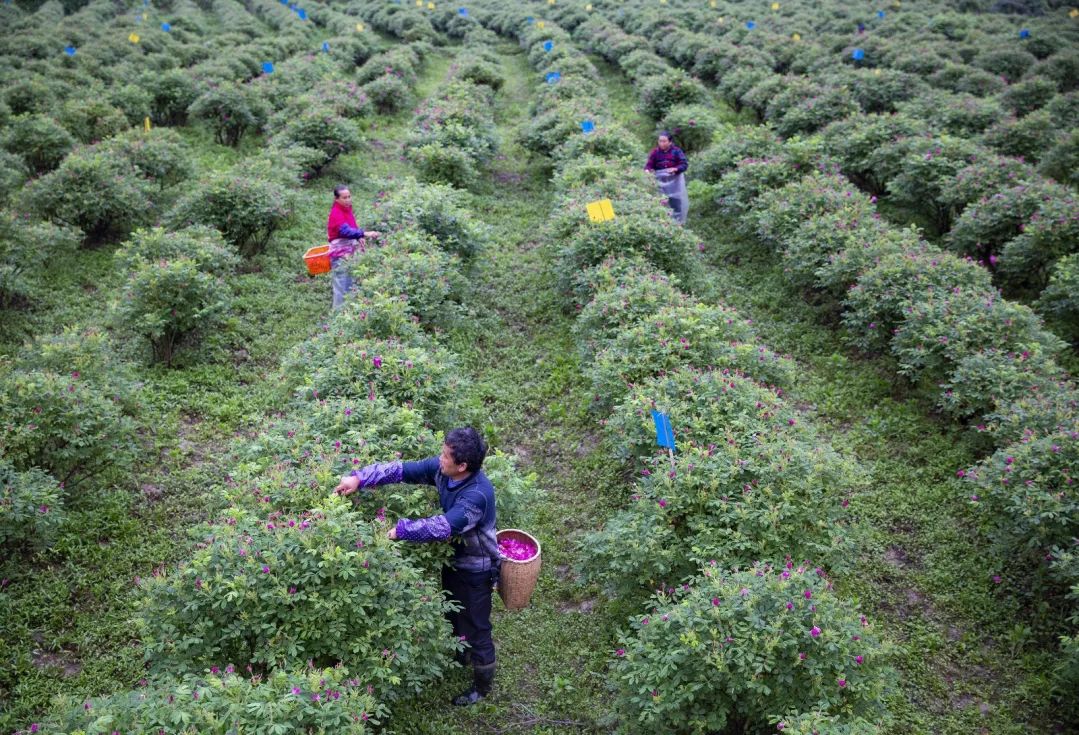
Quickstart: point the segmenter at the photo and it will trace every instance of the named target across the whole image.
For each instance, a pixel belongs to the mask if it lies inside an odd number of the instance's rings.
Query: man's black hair
[[[450,430],[445,437],[444,444],[449,447],[451,455],[456,463],[467,465],[467,471],[472,472],[479,471],[486,456],[487,447],[481,435],[473,427],[463,427]]]
[[[338,185],[333,188],[334,200],[338,199],[343,191],[349,190],[349,187],[346,185]]]

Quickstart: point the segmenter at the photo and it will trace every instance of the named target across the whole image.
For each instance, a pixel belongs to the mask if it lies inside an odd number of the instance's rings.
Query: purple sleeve
[[[416,520],[399,519],[396,525],[396,535],[398,540],[414,542],[421,542],[443,541],[449,539],[451,535],[451,527],[444,514]]]
[[[676,167],[679,173],[684,173],[688,168],[688,159],[682,150],[678,147],[674,147],[675,158],[677,163]]]
[[[340,238],[353,239],[360,239],[364,238],[364,230],[359,228],[354,228],[346,223],[342,223],[338,228],[338,234]]]
[[[653,149],[649,154],[645,167],[645,170],[651,171],[655,169],[655,163],[654,161],[656,153],[656,149]]]
[[[386,484],[402,483],[403,471],[403,462],[399,461],[372,464],[351,472],[352,476],[357,477],[359,481],[359,488],[371,487]]]

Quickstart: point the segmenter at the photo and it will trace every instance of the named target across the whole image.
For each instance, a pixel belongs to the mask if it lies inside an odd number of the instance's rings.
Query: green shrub
[[[12,543],[24,543],[32,545],[47,545],[64,521],[63,495],[59,483],[51,476],[37,468],[31,468],[23,472],[17,471],[10,462],[0,459],[0,545]]]
[[[22,187],[26,181],[30,172],[24,161],[19,155],[0,149],[0,206],[6,204]]]
[[[194,169],[192,162],[192,152],[178,132],[167,128],[154,128],[150,131],[133,130],[128,133],[119,135],[107,141],[102,149],[114,155],[126,158],[142,176],[154,183],[161,189],[173,186],[192,176]]]
[[[800,134],[809,134],[821,129],[831,122],[843,119],[857,113],[859,109],[849,90],[844,87],[830,87],[821,89],[806,97],[792,99],[781,115],[772,115],[773,106],[769,105],[768,119],[774,120],[777,133],[785,138]],[[775,102],[781,101],[785,95],[781,95]]]
[[[248,258],[263,252],[275,232],[292,217],[292,197],[287,187],[278,180],[252,176],[242,170],[211,174],[195,185],[181,198],[166,218],[171,227],[178,228],[199,224],[216,227],[228,242],[235,246],[243,257]]]
[[[188,109],[188,114],[191,118],[206,122],[214,133],[217,141],[222,145],[237,146],[248,131],[260,132],[268,120],[269,110],[258,91],[248,85],[232,83],[224,83],[206,91],[194,100]]]
[[[699,104],[678,104],[670,107],[660,124],[661,128],[670,132],[678,146],[688,153],[696,153],[705,149],[711,144],[713,137],[720,124],[715,114],[709,107]]]
[[[1079,340],[1079,254],[1072,254],[1060,259],[1053,267],[1048,284],[1041,294],[1036,304],[1036,310],[1043,315],[1055,330],[1063,337],[1074,343]]]
[[[884,255],[871,267],[860,273],[856,283],[851,286],[845,298],[843,320],[848,332],[848,342],[864,352],[884,349],[889,344],[895,330],[904,320],[912,303],[951,291],[979,294],[989,293],[992,288],[989,272],[972,261],[929,249],[918,249]]]
[[[615,219],[582,227],[558,251],[560,277],[564,290],[569,291],[570,281],[574,275],[587,268],[598,264],[611,255],[640,255],[657,268],[672,274],[682,276],[688,275],[690,258],[696,247],[696,239],[668,217],[651,217],[644,215],[624,215],[616,211]]]
[[[1043,153],[1050,149],[1059,137],[1059,132],[1052,122],[1048,111],[1036,111],[1022,118],[1011,118],[1003,120],[986,131],[984,138],[986,144],[1005,155],[1021,157],[1033,163],[1039,161]]]
[[[888,181],[897,174],[903,146],[898,144],[903,139],[923,133],[927,128],[926,123],[904,114],[887,115],[873,114],[862,117],[854,117],[830,123],[822,132],[824,152],[838,160],[844,174],[860,187],[877,196],[886,193]]]
[[[759,159],[748,158],[740,161],[737,167],[723,175],[715,185],[713,191],[717,206],[721,214],[733,220],[740,230],[748,234],[753,234],[756,222],[752,216],[748,216],[760,196],[770,190],[778,189],[790,182],[801,178],[803,174],[795,163],[784,156],[776,156]]]
[[[151,116],[154,123],[160,125],[181,125],[186,122],[190,105],[199,97],[199,89],[193,77],[186,71],[176,69],[162,72],[146,73],[140,81],[140,86],[151,92]]]
[[[330,397],[384,397],[392,403],[413,407],[433,417],[443,407],[455,386],[455,361],[450,353],[433,345],[425,347],[408,345],[395,340],[361,339],[341,345],[328,361],[305,366],[302,385],[296,390],[299,395],[314,399]]]
[[[405,227],[415,228],[433,237],[442,249],[463,259],[470,259],[483,248],[489,236],[484,224],[473,216],[465,205],[461,193],[448,186],[436,184],[420,184],[408,178],[397,182],[388,197],[375,205],[377,211],[374,215],[380,224],[380,229]]]
[[[1045,561],[1054,550],[1070,548],[1079,532],[1079,503],[1071,490],[1073,479],[1079,471],[1079,438],[1074,431],[1061,431],[1004,446],[974,467],[959,472],[966,481],[973,504],[984,527],[1003,558],[1016,561],[1019,565],[1013,572],[1030,580],[1035,591],[1046,592]]]
[[[973,137],[983,132],[1004,117],[1004,110],[994,98],[983,99],[969,94],[952,94],[937,92],[917,97],[898,105],[898,111],[926,121],[935,127],[951,135],[962,137]]]
[[[990,255],[999,255],[1004,244],[1019,234],[1027,221],[1038,211],[1043,200],[1068,196],[1064,187],[1046,182],[1036,182],[1032,184],[1022,182],[1002,189],[966,207],[944,239],[951,250],[961,254],[970,255],[986,261]]]
[[[983,349],[976,348],[964,355],[957,355],[953,370],[939,386],[942,390],[936,402],[941,411],[961,420],[979,417],[983,425],[1021,421],[1027,431],[1056,429],[1065,418],[1074,413],[1075,392],[1067,386],[1067,376],[1054,360],[1054,351],[1036,343],[1025,343],[1012,349],[991,347]],[[1034,416],[1026,415],[1027,409],[1023,404],[1031,397],[1038,399],[1038,411]]]
[[[748,216],[756,219],[756,234],[765,244],[782,251],[786,242],[806,220],[825,213],[847,210],[853,222],[870,219],[873,212],[870,202],[839,174],[811,173],[803,178],[792,181],[781,188],[764,191],[754,203],[754,211]]]
[[[1034,78],[1012,84],[1004,91],[1000,95],[999,99],[1005,107],[1019,117],[1024,116],[1036,110],[1044,108],[1057,94],[1056,85],[1049,80]]]
[[[858,69],[844,72],[841,78],[849,84],[854,101],[867,113],[890,113],[895,112],[899,104],[924,93],[926,85],[917,75],[895,70],[879,69]]]
[[[82,229],[88,244],[96,244],[115,238],[124,237],[153,213],[152,184],[138,173],[129,161],[110,154],[107,149],[95,146],[78,150],[67,157],[58,169],[34,181],[24,191],[26,206],[46,220]]]
[[[705,103],[708,99],[708,94],[701,83],[679,69],[672,69],[662,74],[637,78],[636,83],[642,113],[654,120],[662,120],[675,104],[694,104]]]
[[[407,299],[407,307],[423,324],[450,327],[458,313],[458,304],[464,293],[467,285],[460,271],[460,261],[456,256],[442,250],[433,239],[421,233],[405,230],[392,234],[381,247],[370,248],[358,256],[353,256],[349,268],[356,280],[358,292],[368,294],[383,293],[399,295]]]
[[[6,418],[0,426],[0,453],[21,472],[38,466],[66,483],[98,473],[109,467],[122,468],[130,464],[134,451],[134,423],[123,405],[122,397],[81,376],[78,371],[62,373],[28,367],[10,370],[0,378],[0,411]]]
[[[92,143],[104,140],[113,136],[128,128],[130,124],[123,112],[110,104],[106,100],[96,97],[67,99],[59,111],[59,121],[73,136],[83,143]]]
[[[0,142],[7,151],[19,155],[32,172],[41,174],[54,170],[71,150],[75,141],[65,128],[50,117],[43,115],[22,115],[14,118],[3,132]]]
[[[930,218],[940,233],[948,232],[955,214],[954,208],[948,203],[946,192],[953,186],[958,172],[972,162],[979,152],[975,144],[966,139],[943,135],[936,137],[927,137],[903,140],[893,144],[902,151],[895,177],[889,181],[888,188],[897,203],[923,213]]]
[[[605,429],[614,455],[622,461],[656,456],[667,457],[665,450],[657,449],[651,409],[659,410],[670,417],[679,447],[706,447],[720,437],[758,434],[763,441],[773,434],[786,431],[797,424],[798,414],[779,398],[780,389],[766,387],[747,377],[728,370],[718,371],[678,369],[635,385],[605,423]]]
[[[219,735],[237,732],[259,731],[271,723],[283,731],[299,733],[331,732],[352,735],[364,735],[371,732],[387,714],[386,708],[368,691],[364,671],[354,677],[344,666],[322,669],[311,667],[247,678],[235,673],[236,666],[215,666],[201,673],[178,677],[157,677],[141,689],[89,699],[62,697],[54,707],[57,714],[43,725],[43,731],[60,735],[106,735],[112,732],[167,732],[181,723],[185,731]]]
[[[175,233],[166,233],[162,228],[136,232],[132,239],[117,250],[114,257],[121,269],[126,270],[126,280],[115,308],[116,323],[122,330],[147,340],[151,346],[154,360],[171,365],[176,349],[222,324],[229,307],[231,290],[222,277],[239,264],[239,258],[214,229],[195,227]]]
[[[309,661],[320,667],[349,661],[380,698],[420,691],[424,685],[441,677],[450,664],[449,655],[461,644],[453,638],[444,614],[448,607],[436,585],[402,560],[394,543],[385,538],[386,521],[364,519],[348,509],[347,500],[332,497],[310,511],[297,515],[274,513],[264,519],[234,511],[223,523],[211,527],[206,544],[173,573],[143,580],[138,622],[141,639],[154,670],[193,671],[226,664],[251,665],[259,672],[300,667]]]
[[[887,666],[888,651],[873,634],[865,617],[832,590],[831,584],[816,570],[788,561],[786,570],[763,565],[739,572],[725,573],[718,567],[706,567],[683,594],[656,596],[652,611],[631,621],[631,630],[621,637],[610,672],[616,690],[615,709],[622,716],[625,730],[664,733],[697,733],[725,731],[773,731],[777,721],[803,719],[808,712],[822,712],[825,720],[834,717],[861,734],[882,727],[887,717],[883,699],[894,678]]]
[[[624,161],[636,159],[640,154],[639,146],[632,141],[632,136],[618,124],[601,124],[591,133],[570,136],[550,153],[561,167],[587,156],[595,156],[608,161]]]
[[[1075,187],[1079,187],[1079,131],[1073,130],[1062,135],[1057,143],[1045,152],[1041,159],[1039,169],[1043,174],[1052,178],[1061,183]]]
[[[1079,240],[1079,220],[1076,216],[1077,200],[1070,190],[1053,184],[1048,184],[1038,187],[1031,187],[1040,194],[1039,206],[1026,222],[1020,225],[1020,232],[1002,247],[999,270],[1003,282],[1018,291],[1032,291],[1037,294],[1048,282],[1052,266],[1058,259],[1076,251]]]
[[[296,145],[319,151],[323,157],[311,173],[317,175],[340,156],[354,151],[359,148],[362,142],[354,124],[345,118],[316,109],[311,109],[291,118],[278,133],[274,134],[274,144],[283,147]]]
[[[943,193],[944,201],[958,212],[971,204],[990,197],[1006,189],[1036,179],[1036,175],[1029,165],[1016,158],[987,153],[976,157],[974,161],[957,172],[952,188]]]
[[[589,283],[580,285],[581,297],[592,296],[578,313],[572,329],[583,355],[587,360],[626,327],[652,315],[664,307],[685,305],[688,299],[678,288],[676,279],[650,266],[642,259],[615,258],[604,262],[585,273]]]
[[[153,95],[141,86],[137,84],[130,83],[122,85],[118,84],[110,87],[107,93],[107,100],[110,105],[120,110],[125,116],[129,126],[142,126],[146,118],[151,116],[153,109]]]
[[[754,332],[734,310],[726,307],[698,304],[663,308],[626,327],[598,351],[593,362],[585,371],[599,406],[608,407],[618,402],[632,386],[647,378],[683,367],[733,370],[750,375],[763,382],[788,385],[793,375],[793,363],[754,343]]]
[[[476,183],[479,175],[473,158],[467,151],[455,146],[446,146],[439,142],[434,142],[410,148],[406,154],[414,166],[420,179],[429,183],[441,183],[466,188]]]
[[[714,144],[695,157],[690,175],[695,178],[714,184],[726,173],[735,169],[742,160],[749,158],[772,156],[780,152],[781,145],[772,130],[765,126],[737,126],[725,124],[719,126],[713,137]]]
[[[812,433],[793,430],[761,440],[753,435],[730,434],[718,445],[680,450],[672,467],[664,457],[652,460],[634,490],[633,503],[589,539],[584,572],[620,595],[631,596],[645,591],[679,586],[711,559],[719,560],[727,566],[741,568],[763,559],[777,559],[789,552],[799,557],[806,555],[829,564],[845,564],[840,552],[850,551],[838,521],[843,495],[853,487],[854,471],[828,447],[816,447]]]
[[[987,97],[997,94],[1005,88],[1006,82],[998,75],[964,64],[947,63],[944,67],[932,74],[929,78],[929,82],[934,86],[955,93],[969,94],[979,97]]]
[[[0,212],[0,308],[8,308],[25,305],[30,302],[40,281],[41,254],[43,243],[47,243],[51,257],[61,258],[73,253],[83,238],[82,233],[72,228],[39,223],[31,224],[9,212]]]
[[[1063,347],[1058,339],[1043,329],[1037,316],[1027,307],[1002,299],[994,291],[961,290],[944,292],[930,292],[911,304],[903,322],[897,329],[892,342],[892,351],[898,360],[899,372],[915,380],[922,379],[938,384],[948,377],[959,360],[978,350],[1020,351],[1038,346],[1053,355]],[[969,390],[979,389],[976,383]]]
[[[410,89],[407,83],[397,76],[390,74],[384,74],[364,84],[361,89],[378,111],[383,114],[393,114],[406,108],[410,102]]]

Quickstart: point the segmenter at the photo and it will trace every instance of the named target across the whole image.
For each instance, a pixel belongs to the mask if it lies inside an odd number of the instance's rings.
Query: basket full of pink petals
[[[501,559],[501,570],[498,591],[507,609],[512,610],[520,610],[528,605],[533,591],[537,582],[541,566],[541,546],[536,538],[524,531],[517,529],[504,529],[496,533]]]

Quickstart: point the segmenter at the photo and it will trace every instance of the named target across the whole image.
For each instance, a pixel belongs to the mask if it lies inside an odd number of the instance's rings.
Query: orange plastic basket
[[[313,276],[326,273],[331,270],[331,264],[329,252],[331,247],[328,244],[309,248],[304,255],[304,259],[309,275]]]

